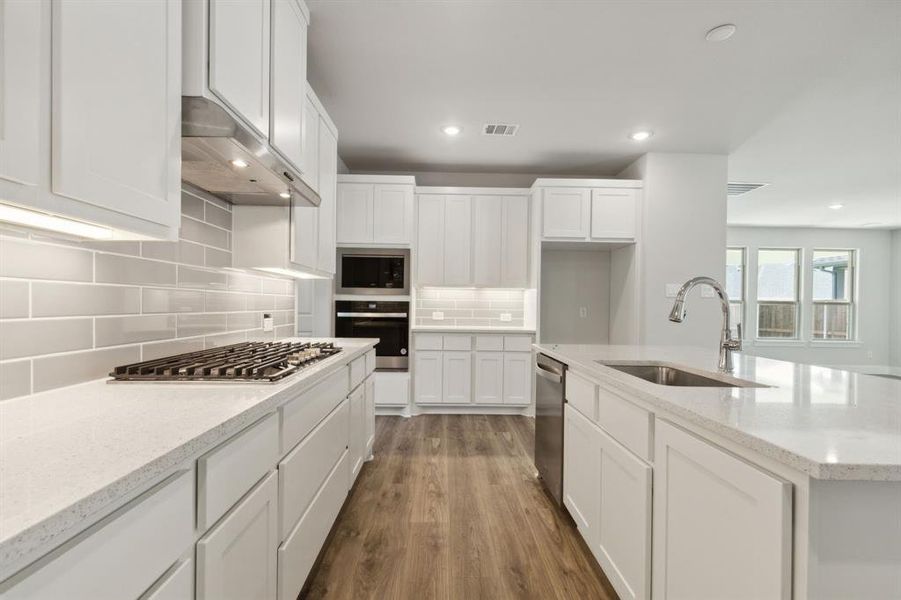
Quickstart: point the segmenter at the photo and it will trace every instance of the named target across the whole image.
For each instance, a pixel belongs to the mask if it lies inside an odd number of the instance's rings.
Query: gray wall
[[[610,252],[568,250],[544,250],[542,252],[541,279],[541,342],[559,343],[603,344],[609,342],[610,314]],[[586,317],[580,317],[580,307],[586,308]]]
[[[638,261],[642,292],[640,300],[639,339],[646,345],[689,345],[716,348],[722,319],[718,299],[700,298],[700,290],[696,289],[688,300],[689,316],[682,324],[670,323],[667,318],[673,300],[665,295],[666,283],[680,284],[693,276],[706,275],[722,280],[725,268],[727,159],[726,155],[650,153],[645,155],[622,172],[619,177],[644,180],[643,221]]]
[[[890,231],[861,229],[734,227],[729,227],[727,237],[729,246],[747,247],[748,251],[747,293],[749,297],[745,312],[747,325],[745,332],[747,353],[793,361],[833,366],[886,365],[890,362],[891,322],[899,318],[897,310],[891,311],[892,253],[892,236]],[[811,325],[810,278],[806,265],[814,248],[858,249],[857,288],[857,340],[851,343],[841,342],[811,342],[809,333]],[[804,256],[801,279],[802,299],[801,339],[797,341],[755,341],[756,289],[756,252],[758,247],[779,247],[802,248]]]

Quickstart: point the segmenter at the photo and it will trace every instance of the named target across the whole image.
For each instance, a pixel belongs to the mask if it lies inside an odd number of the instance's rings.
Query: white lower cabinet
[[[442,399],[444,403],[453,404],[469,404],[472,400],[472,364],[471,351],[444,351],[442,356],[443,366],[443,390]]]
[[[374,379],[371,375],[364,383],[365,387],[365,428],[365,437],[364,459],[368,460],[372,457],[373,451],[375,431],[375,383]]]
[[[474,402],[478,404],[499,404],[503,402],[504,392],[504,354],[500,352],[476,352],[474,365],[475,371]]]
[[[276,597],[278,534],[278,475],[273,471],[241,500],[220,522],[197,543],[197,600],[215,600],[228,599],[241,600],[272,599]]]
[[[531,353],[516,352],[518,353],[505,352],[503,356],[503,403],[513,405],[527,405],[531,403],[532,380],[532,357]]]
[[[360,385],[349,395],[349,442],[348,446],[350,463],[350,488],[355,480],[363,464],[366,440],[366,410],[365,385]]]
[[[655,430],[653,582],[655,599],[783,599],[791,596],[791,561],[792,505],[790,484],[739,458],[734,456],[663,420],[657,418]]]
[[[583,415],[568,405],[564,407],[564,451],[563,498],[565,506],[574,520],[581,534],[590,548],[594,549],[597,544],[597,535],[599,528],[600,496],[600,438],[598,428]]]
[[[443,360],[441,351],[427,350],[416,350],[414,361],[414,387],[415,401],[420,404],[440,403],[442,399],[443,381]]]
[[[174,565],[146,594],[142,595],[141,600],[190,600],[194,598],[195,584],[195,568],[193,559],[189,558]]]

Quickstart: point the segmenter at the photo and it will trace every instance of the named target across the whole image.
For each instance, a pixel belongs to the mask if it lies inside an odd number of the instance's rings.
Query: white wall
[[[604,344],[609,343],[610,311],[610,252],[571,250],[546,250],[542,250],[541,278],[541,305],[540,336],[542,342],[559,343]],[[585,317],[580,316],[580,308],[585,308]]]
[[[901,228],[891,232],[891,276],[892,284],[890,297],[891,301],[890,307],[892,320],[891,347],[891,364],[897,367],[901,367]]]
[[[890,231],[862,229],[729,227],[727,232],[728,246],[747,247],[747,288],[748,302],[746,308],[745,351],[761,356],[814,364],[842,366],[871,365],[888,365],[890,361],[891,320],[900,318],[891,312],[892,266],[892,235]],[[857,340],[851,343],[839,342],[810,341],[811,315],[811,288],[808,264],[814,248],[827,249],[857,249]],[[755,341],[756,329],[756,255],[758,247],[780,247],[801,248],[803,252],[801,286],[802,294],[801,341]]]
[[[706,275],[722,280],[725,268],[727,159],[725,155],[650,153],[645,155],[622,172],[619,177],[644,180],[643,223],[638,260],[641,284],[639,339],[645,344],[701,346],[715,348],[719,339],[722,318],[718,300],[700,297],[700,290],[696,289],[687,302],[689,315],[683,324],[670,323],[667,317],[674,299],[665,297],[666,283],[681,284],[693,276]]]

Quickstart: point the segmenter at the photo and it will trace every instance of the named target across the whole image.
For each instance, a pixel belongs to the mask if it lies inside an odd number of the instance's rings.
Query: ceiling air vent
[[[766,183],[743,183],[731,182],[727,184],[727,195],[731,197],[743,195],[747,193],[767,185]]]
[[[489,123],[483,126],[483,135],[494,136],[502,136],[506,137],[513,136],[517,133],[519,126],[518,124]]]

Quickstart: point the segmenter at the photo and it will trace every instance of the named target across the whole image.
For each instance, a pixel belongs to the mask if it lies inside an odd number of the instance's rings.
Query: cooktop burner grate
[[[236,344],[162,358],[116,367],[110,374],[114,381],[158,382],[173,381],[246,381],[267,382],[277,381],[300,370],[308,365],[338,353],[342,349],[329,342],[242,342]]]

